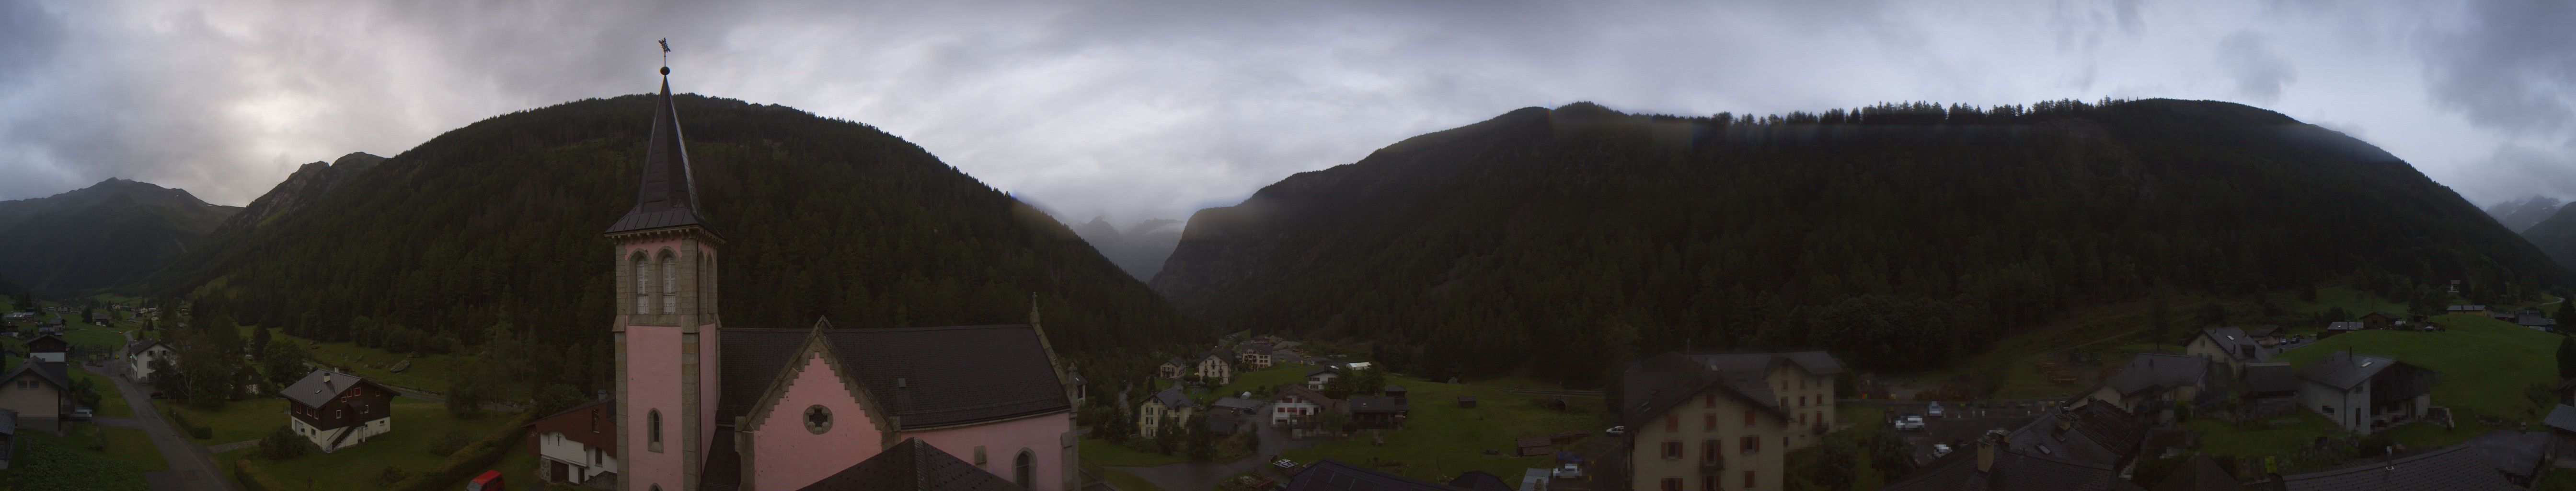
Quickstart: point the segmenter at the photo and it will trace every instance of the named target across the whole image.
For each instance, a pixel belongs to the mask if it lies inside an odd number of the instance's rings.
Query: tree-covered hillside
[[[377,337],[401,331],[430,344],[476,345],[505,319],[531,341],[574,357],[601,355],[610,325],[613,249],[600,233],[634,204],[654,102],[643,95],[575,102],[499,116],[454,130],[335,183],[324,193],[255,227],[227,227],[151,282],[157,296],[217,294],[240,321],[320,339]],[[677,100],[704,212],[724,239],[720,282],[722,319],[726,327],[803,328],[826,314],[837,327],[882,327],[1026,322],[1035,292],[1054,346],[1075,354],[1212,337],[1085,245],[1063,225],[954,169],[913,144],[858,123],[827,119],[786,107],[682,95]],[[597,359],[565,362],[573,368],[606,366]]]
[[[186,191],[124,179],[108,179],[92,186],[47,197],[0,202],[0,274],[26,288],[48,295],[63,295],[127,284],[148,275],[192,246],[241,208],[204,203]]]
[[[2229,103],[2149,100],[2096,104],[2069,101],[1983,109],[1912,104],[1768,116],[1627,116],[1589,103],[1518,110],[1481,123],[1407,139],[1353,164],[1290,176],[1235,206],[1200,211],[1153,285],[1178,305],[1231,329],[1299,332],[1377,341],[1378,354],[1402,369],[1432,376],[1525,369],[1582,381],[1635,353],[1679,349],[1828,347],[1859,366],[1894,369],[1935,368],[2076,306],[2139,299],[2154,287],[2231,295],[2401,275],[2420,285],[2467,279],[2473,298],[2506,299],[2569,283],[2570,275],[2454,193],[2372,145],[2268,111]]]

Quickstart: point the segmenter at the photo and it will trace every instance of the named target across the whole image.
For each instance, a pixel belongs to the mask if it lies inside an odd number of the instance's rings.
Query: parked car
[[[1924,418],[1918,415],[1907,415],[1895,422],[1894,428],[1899,431],[1919,431],[1924,430],[1926,424]]]
[[[1933,457],[1938,458],[1946,455],[1952,451],[1952,448],[1947,444],[1934,444]]]
[[[1553,471],[1554,477],[1558,479],[1581,479],[1583,476],[1583,472],[1578,464],[1572,463],[1564,463]]]
[[[1613,436],[1621,436],[1626,434],[1627,430],[1626,426],[1614,426],[1605,430],[1605,434]]]
[[[92,409],[86,408],[76,408],[65,419],[71,421],[89,421],[93,419],[94,413]]]
[[[506,491],[506,484],[501,473],[496,470],[489,470],[470,481],[464,489],[468,491]]]
[[[1937,400],[1929,403],[1927,410],[1928,417],[1937,418],[1943,417],[1945,412],[1943,407]]]

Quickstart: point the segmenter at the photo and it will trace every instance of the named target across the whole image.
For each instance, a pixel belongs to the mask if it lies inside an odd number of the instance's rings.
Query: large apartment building
[[[1835,427],[1832,376],[1841,372],[1840,364],[1824,352],[1795,353],[1663,354],[1635,363],[1621,375],[1622,418],[1628,428],[1626,480],[1631,489],[1665,491],[1706,490],[1774,490],[1784,488],[1784,455],[1792,450],[1818,444],[1820,433]]]

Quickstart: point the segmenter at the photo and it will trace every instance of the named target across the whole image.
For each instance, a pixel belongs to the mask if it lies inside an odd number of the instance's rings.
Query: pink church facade
[[[718,248],[725,243],[701,214],[667,80],[659,94],[637,206],[603,233],[616,245],[615,396],[619,418],[617,488],[638,491],[849,489],[862,464],[892,465],[869,460],[911,438],[987,473],[980,489],[1073,490],[1078,484],[1070,384],[1032,311],[1029,324],[886,329],[835,329],[821,320],[808,329],[724,328],[718,315]],[[907,455],[921,447],[902,446]]]

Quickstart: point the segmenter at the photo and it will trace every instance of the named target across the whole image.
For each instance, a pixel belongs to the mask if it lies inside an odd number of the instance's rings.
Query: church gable
[[[893,434],[891,422],[849,376],[825,343],[810,342],[795,353],[768,392],[745,416],[738,441],[748,444],[736,447],[741,459],[743,486],[764,489],[798,489],[878,454]]]
[[[745,415],[739,431],[757,432],[773,425],[784,427],[805,427],[804,410],[813,405],[839,406],[836,402],[845,402],[858,412],[832,415],[832,425],[865,422],[875,434],[893,435],[897,425],[882,416],[887,414],[868,394],[864,386],[845,367],[820,332],[828,323],[818,323],[818,328],[794,354],[785,368],[779,371],[765,392]]]

